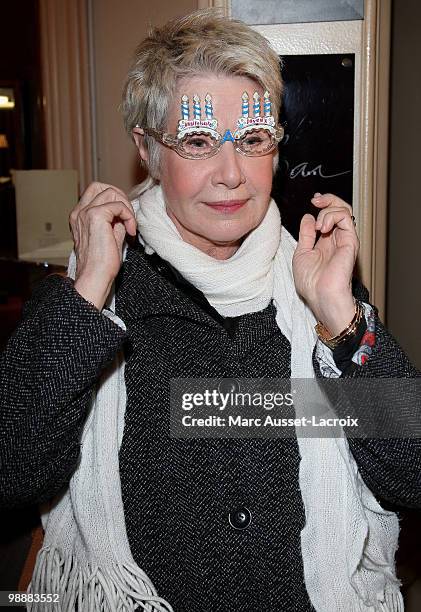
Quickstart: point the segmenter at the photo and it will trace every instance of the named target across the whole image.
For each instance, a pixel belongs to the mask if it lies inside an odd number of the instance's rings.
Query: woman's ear
[[[149,156],[147,148],[145,144],[144,133],[142,128],[138,127],[134,127],[132,131],[132,135],[142,160],[147,166],[149,161]]]

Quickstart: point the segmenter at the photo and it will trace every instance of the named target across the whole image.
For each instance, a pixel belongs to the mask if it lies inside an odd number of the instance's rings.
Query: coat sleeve
[[[364,481],[380,502],[399,507],[421,508],[421,440],[417,438],[358,438],[348,436],[349,445]],[[409,386],[411,390],[411,395],[405,404],[410,406],[413,419],[419,412],[421,421],[421,407],[420,384],[405,385],[405,381],[400,379],[415,379],[421,377],[421,373],[410,361],[396,340],[381,323],[376,307],[372,305],[375,316],[375,343],[366,362],[361,365],[354,364],[350,370],[341,375],[341,379],[359,379],[382,378],[396,379],[396,385],[402,384],[402,392],[406,393]],[[354,296],[369,304],[368,291],[359,281],[353,280]],[[369,418],[378,419],[380,431],[383,425],[382,415],[374,406]],[[322,377],[318,361],[313,352],[313,364],[316,376]],[[359,407],[349,398],[354,416],[358,414]]]
[[[89,410],[95,385],[102,371],[113,359],[125,340],[125,332],[81,296],[74,288],[71,280],[57,275],[48,277],[40,284],[24,307],[23,318],[1,356],[0,371],[0,505],[9,508],[44,502],[58,493],[69,481],[78,461],[82,428]]]

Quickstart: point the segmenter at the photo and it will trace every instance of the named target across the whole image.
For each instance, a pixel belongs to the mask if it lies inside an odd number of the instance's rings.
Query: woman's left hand
[[[350,322],[354,316],[355,308],[351,285],[353,271],[359,248],[359,240],[353,223],[351,206],[335,195],[316,193],[311,202],[321,209],[316,219],[310,214],[305,214],[301,220],[298,244],[293,257],[293,274],[297,292],[304,298],[317,320],[323,323],[333,336],[339,334]],[[319,229],[320,236],[316,243],[316,233]]]

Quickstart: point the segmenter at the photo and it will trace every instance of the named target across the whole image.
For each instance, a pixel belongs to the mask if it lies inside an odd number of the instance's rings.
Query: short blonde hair
[[[273,108],[279,111],[282,91],[282,81],[280,71],[280,59],[264,37],[243,22],[222,17],[215,9],[204,9],[170,21],[162,27],[154,28],[147,38],[143,40],[137,48],[124,86],[122,108],[126,131],[131,135],[133,127],[137,125],[165,131],[168,111],[180,78],[200,75],[207,72],[218,75],[248,77],[260,84],[263,89],[270,91]],[[145,142],[149,156],[149,173],[156,178],[159,170],[159,144],[151,137],[145,135]]]

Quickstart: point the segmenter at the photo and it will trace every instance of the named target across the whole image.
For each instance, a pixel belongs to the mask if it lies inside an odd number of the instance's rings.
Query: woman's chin
[[[234,228],[226,229],[222,230],[218,228],[218,230],[212,231],[208,231],[202,236],[211,243],[219,246],[240,245],[246,235],[250,232],[252,228]]]

